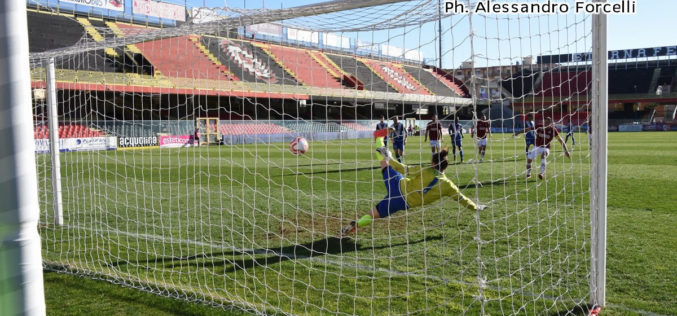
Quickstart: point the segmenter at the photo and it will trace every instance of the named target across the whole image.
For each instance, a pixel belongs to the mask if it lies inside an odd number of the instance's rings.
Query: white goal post
[[[606,14],[594,15],[592,28],[593,36],[593,51],[592,80],[593,110],[592,157],[591,182],[591,273],[590,281],[591,305],[596,306],[604,306],[606,299],[606,239],[607,209],[607,160],[608,108],[608,66],[607,43],[607,18]]]
[[[0,313],[5,314],[46,315],[42,269],[41,242],[37,229],[40,214],[39,208],[35,153],[32,135],[33,125],[31,111],[31,101],[29,55],[26,16],[26,3],[22,1],[1,1],[0,6],[0,90],[0,180],[1,185],[0,194],[1,205],[0,210],[0,289]]]

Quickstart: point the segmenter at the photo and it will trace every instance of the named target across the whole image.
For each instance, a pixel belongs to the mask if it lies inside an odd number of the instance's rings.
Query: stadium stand
[[[307,50],[308,55],[317,63],[323,67],[329,74],[339,82],[343,84],[342,77],[342,72],[336,67],[319,51]]]
[[[346,87],[355,88],[359,90],[364,90],[363,83],[358,80],[355,76],[344,71],[339,67],[321,51],[309,51],[312,57],[318,61],[321,64],[336,78]]]
[[[467,97],[470,95],[467,88],[463,84],[463,82],[454,77],[451,73],[433,66],[432,69],[431,74],[440,80],[444,84],[456,92],[459,96],[463,97]]]
[[[229,69],[221,63],[215,55],[213,55],[211,51],[203,44],[201,40],[201,36],[194,35],[188,37],[196,46],[201,52],[204,55],[223,73],[227,75],[231,80],[239,81],[240,79],[238,77],[231,73]]]
[[[674,87],[675,81],[674,79],[677,74],[677,67],[673,66],[660,66],[660,73],[658,78],[656,84],[664,87],[663,93],[669,93],[674,91]]]
[[[354,131],[373,131],[374,129],[356,122],[341,122],[341,126],[342,125]]]
[[[649,89],[654,71],[654,68],[640,68],[612,67],[611,65],[608,73],[609,79],[609,94],[650,93]]]
[[[97,42],[103,42],[106,38],[103,36],[108,34],[109,32],[104,31],[106,27],[102,20],[95,19],[93,18],[90,23],[90,19],[83,17],[76,17],[76,19],[83,27],[91,39]],[[104,51],[108,57],[113,58],[119,58],[120,54],[112,48],[105,48]],[[95,21],[100,21],[104,28],[98,28],[92,24],[98,23]],[[100,29],[104,32],[99,32]]]
[[[107,135],[105,132],[82,125],[78,124],[68,124],[66,125],[60,125],[58,129],[59,138],[76,138],[99,137]],[[38,125],[34,127],[34,139],[45,139],[49,138],[49,128],[44,125]]]
[[[155,136],[158,134],[181,135],[192,134],[194,130],[194,121],[175,121],[171,120],[167,121],[157,120],[110,120],[108,121],[94,121],[90,124],[98,129],[104,131],[109,135],[121,137],[146,137]]]
[[[75,20],[71,17],[55,13],[50,13],[28,10],[27,15],[28,20],[29,46],[30,52],[42,52],[54,49],[62,48],[71,46],[78,42],[85,34],[84,28]]]
[[[401,93],[420,94],[425,94],[429,95],[432,93],[429,91],[399,67],[391,63],[387,62],[360,58],[359,60],[369,67],[373,72],[392,87]]]
[[[141,52],[155,67],[155,71],[169,77],[178,77],[196,79],[227,80],[232,80],[236,79],[226,73],[213,62],[208,57],[196,44],[189,36],[174,37],[140,43],[135,45]],[[146,31],[143,28],[127,24],[119,23],[115,25],[128,35]]]
[[[154,68],[152,64],[144,57],[139,49],[133,44],[124,46],[126,47],[122,49],[124,54],[123,58],[123,62],[127,65],[126,61],[130,61],[133,67],[135,67],[134,72],[141,74],[145,74],[152,75],[154,72]],[[111,21],[104,21],[104,25],[117,37],[124,37],[125,33],[117,26],[117,24]],[[91,24],[96,25],[96,21]]]
[[[152,74],[152,65],[140,54],[136,54],[128,49],[117,47],[119,48],[108,48],[104,49],[105,54],[115,65],[117,70],[124,72],[129,72],[141,74]],[[116,35],[114,31],[107,26],[110,24],[101,19],[89,17],[90,18],[79,17],[76,18],[93,40],[99,42],[116,37]]]
[[[218,128],[220,134],[225,135],[240,135],[281,134],[285,134],[290,132],[290,130],[282,126],[277,125],[268,123],[246,122],[248,123],[231,124],[233,123],[221,123]]]
[[[365,90],[389,92],[398,92],[391,87],[382,79],[371,71],[365,64],[353,57],[342,55],[338,55],[330,53],[325,53],[326,56],[345,72],[352,74],[361,82]]]
[[[321,64],[311,56],[309,50],[289,47],[276,45],[268,45],[267,48],[276,58],[280,62],[295,75],[298,80],[307,85],[318,87],[325,87],[339,89],[343,87],[340,81],[334,76]]]
[[[337,123],[333,122],[322,123],[318,122],[304,121],[298,120],[300,121],[283,121],[277,122],[286,128],[294,132],[303,133],[333,132],[343,132],[350,131],[350,129]]]
[[[230,80],[230,78],[225,74],[203,54],[187,36],[176,37],[136,44],[143,54],[155,67],[156,71],[160,71],[164,75],[170,77],[179,77],[195,79]],[[176,62],[178,58],[183,62]]]
[[[436,95],[460,97],[463,93],[461,89],[453,82],[451,82],[440,76],[438,77],[429,70],[423,68],[403,65],[403,69],[429,90],[431,92]],[[450,87],[455,85],[456,89]]]
[[[582,95],[587,95],[589,83],[591,82],[591,72],[587,71],[581,72],[552,72],[544,73],[539,87],[535,91],[537,96],[556,97],[560,97]]]
[[[203,36],[200,41],[212,54],[236,76],[243,81],[250,82],[260,82],[274,84],[280,84],[284,82],[291,84],[296,84],[296,81],[285,75],[284,70],[276,65],[272,65],[270,59],[264,52],[259,50],[254,46],[242,41],[238,41],[214,37]]]
[[[532,94],[533,88],[537,80],[539,73],[527,69],[523,69],[516,72],[510,77],[502,81],[503,88],[510,92],[514,98],[518,98],[526,96]]]
[[[96,85],[106,82],[127,82],[127,91],[140,91],[150,87],[154,89],[167,88],[175,89],[190,88],[198,84],[204,86],[203,93],[218,94],[215,90],[224,89],[222,80],[297,86],[301,83],[313,87],[340,89],[349,88],[374,91],[431,94],[435,94],[418,81],[417,77],[406,71],[399,65],[393,65],[389,62],[371,59],[362,61],[347,55],[328,54],[308,48],[297,48],[246,40],[230,39],[214,36],[199,37],[195,36],[182,36],[132,44],[119,47],[89,51],[56,59],[56,69],[75,71],[71,73],[60,73],[61,82],[89,82]],[[147,32],[155,28],[151,25],[131,24],[124,21],[113,21],[95,17],[75,16],[40,11],[32,9],[29,14],[31,52],[40,52],[71,45],[83,40],[95,42]],[[364,62],[377,66],[390,65],[391,72],[403,82],[408,82],[411,87],[407,89],[397,83],[386,83],[384,74],[376,74]],[[238,89],[250,94],[267,89],[266,86],[249,86],[236,82]],[[129,82],[133,74],[150,76],[137,86]],[[319,90],[298,90],[303,92],[326,93]],[[450,84],[435,82],[440,88]],[[455,96],[447,91],[446,95]],[[83,74],[89,81],[83,80]],[[118,77],[110,76],[118,73]]]
[[[30,52],[41,52],[71,46],[85,38],[92,38],[86,31],[83,25],[74,17],[50,12],[28,11],[27,16],[28,20],[29,40],[29,46]],[[115,57],[107,54],[105,50],[101,49],[86,53],[81,53],[67,56],[67,58],[55,58],[55,68],[78,70],[109,72],[122,72],[121,64],[116,61]]]

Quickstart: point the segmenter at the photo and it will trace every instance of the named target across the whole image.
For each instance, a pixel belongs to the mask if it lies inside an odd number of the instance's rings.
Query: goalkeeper
[[[398,211],[431,203],[445,196],[449,196],[465,207],[473,211],[486,209],[487,205],[478,205],[461,193],[456,185],[445,176],[444,172],[448,165],[447,155],[449,150],[447,146],[439,152],[433,154],[430,166],[407,166],[393,159],[391,153],[383,144],[383,139],[379,137],[378,142],[382,146],[376,149],[383,158],[380,162],[383,177],[387,192],[386,197],[373,208],[370,213],[357,220],[352,222],[341,231],[343,235],[354,233],[358,228],[371,225],[374,219],[386,217]]]

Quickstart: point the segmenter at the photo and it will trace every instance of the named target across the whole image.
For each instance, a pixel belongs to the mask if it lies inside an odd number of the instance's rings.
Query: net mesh
[[[192,8],[187,24],[169,25],[80,14],[47,4],[29,9],[34,113],[42,218],[43,261],[51,269],[94,277],[170,297],[260,313],[321,314],[573,314],[588,307],[590,274],[589,145],[585,132],[590,111],[590,65],[586,63],[536,64],[531,58],[591,51],[591,16],[577,15],[442,15],[438,1],[421,0],[349,7],[349,0],[330,3],[321,8],[310,6],[294,9]],[[430,167],[431,145],[423,139],[427,125],[436,113],[443,124],[442,146],[451,146],[455,139],[446,131],[456,117],[464,133],[461,150],[445,174],[469,199],[489,206],[484,212],[468,210],[450,197],[394,213],[344,238],[340,232],[344,226],[370,212],[386,193],[372,134],[382,115],[390,126],[397,115],[409,133],[402,160],[410,166]],[[45,63],[50,57],[55,61],[64,225],[54,225],[47,116]],[[538,124],[550,117],[570,146],[571,159],[556,140],[552,142],[543,180],[536,179],[542,159],[533,160],[534,177],[526,180],[527,146],[522,131],[530,113]],[[484,156],[479,153],[477,124],[484,114],[492,126]],[[288,143],[297,137],[306,137],[311,148],[303,155],[292,155]]]

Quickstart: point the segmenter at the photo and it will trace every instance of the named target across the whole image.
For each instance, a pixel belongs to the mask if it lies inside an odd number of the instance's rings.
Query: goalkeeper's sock
[[[362,227],[367,226],[372,224],[373,220],[372,216],[368,215],[365,215],[357,221],[357,227]]]
[[[384,137],[377,137],[376,140],[376,146],[377,148],[386,146],[384,144]],[[373,157],[376,162],[381,161],[381,160],[386,157],[378,153],[375,153]]]
[[[461,149],[459,150],[460,158],[460,159],[462,163],[464,159],[463,154],[463,150]]]
[[[377,147],[384,147],[385,145],[384,141],[384,137],[378,137],[376,140]]]

